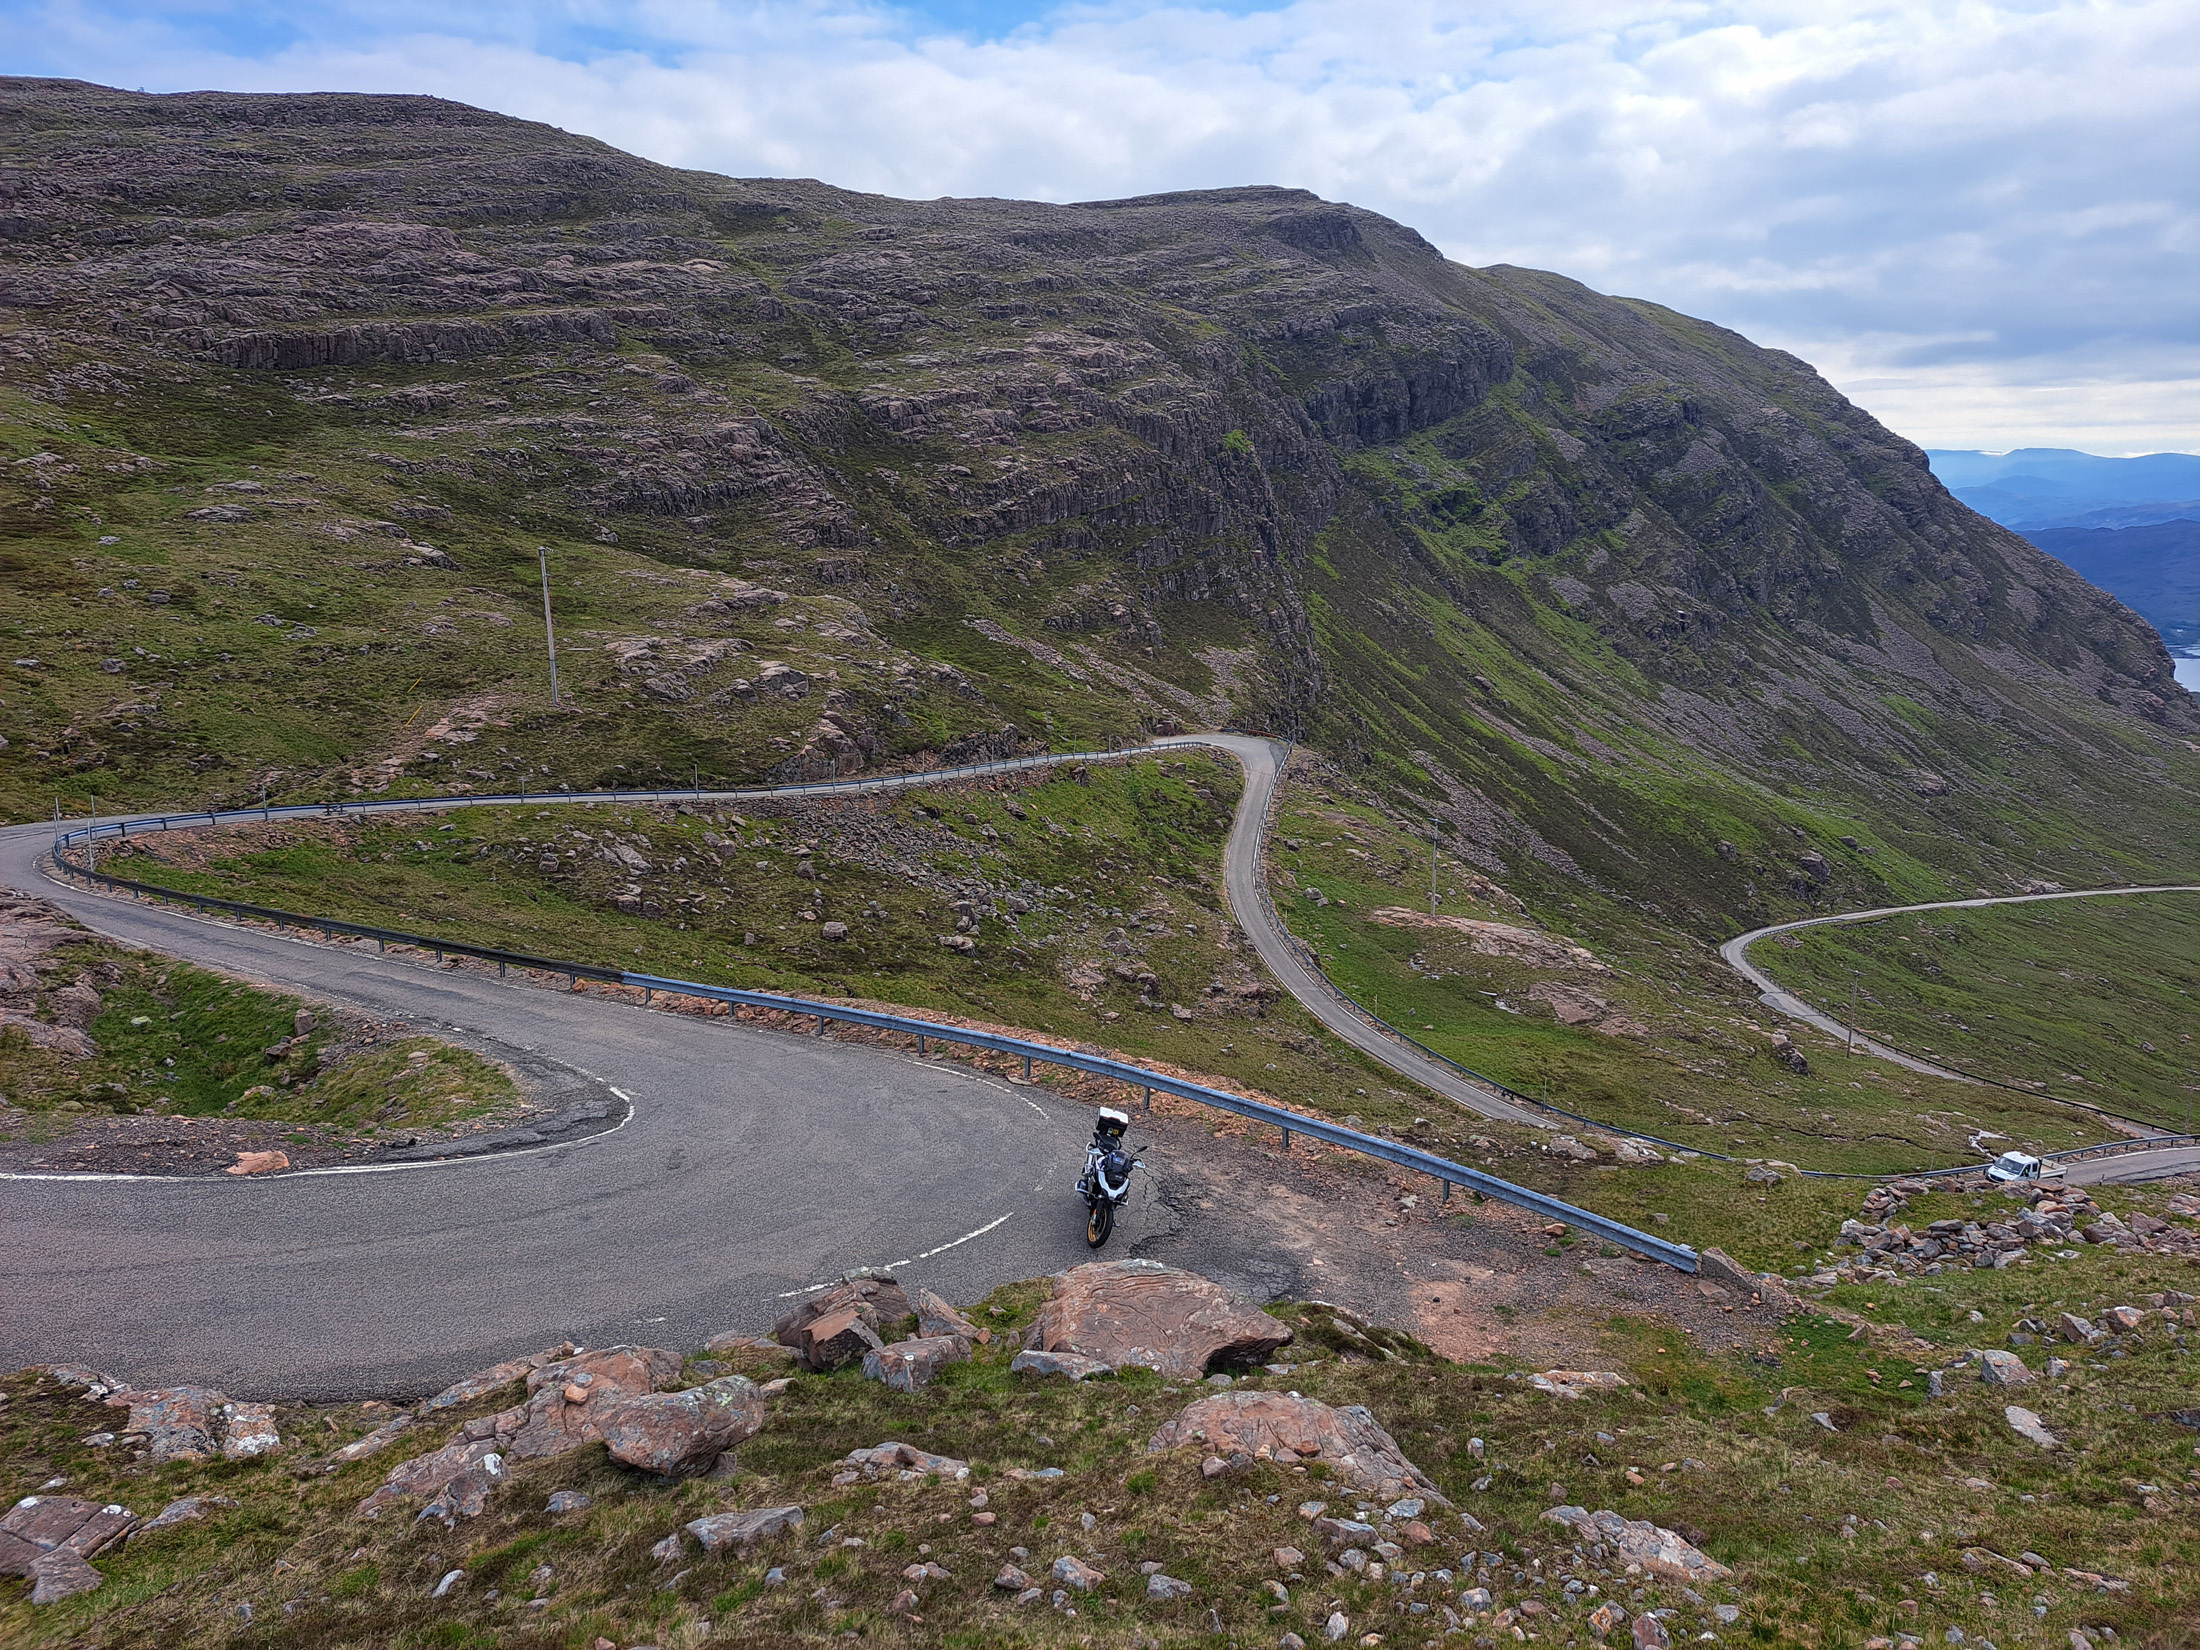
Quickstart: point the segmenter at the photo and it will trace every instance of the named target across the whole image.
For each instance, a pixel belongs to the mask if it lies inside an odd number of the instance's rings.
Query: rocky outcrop
[[[869,1480],[886,1479],[899,1482],[912,1482],[929,1477],[950,1481],[964,1481],[970,1476],[969,1462],[921,1450],[905,1443],[890,1441],[877,1446],[852,1452],[841,1463],[842,1469],[833,1480],[836,1487]]]
[[[730,1376],[695,1392],[653,1396],[680,1377],[679,1355],[655,1347],[617,1346],[538,1364],[525,1375],[530,1395],[523,1403],[465,1424],[456,1439],[442,1449],[399,1464],[357,1510],[371,1518],[410,1498],[427,1501],[419,1516],[450,1520],[479,1515],[491,1490],[509,1478],[510,1462],[558,1455],[599,1441],[610,1443],[614,1457],[651,1472],[678,1474],[707,1470],[729,1446],[754,1433],[762,1419],[760,1400],[751,1382]]]
[[[281,1444],[271,1405],[234,1402],[219,1391],[192,1386],[120,1391],[106,1397],[107,1404],[130,1411],[119,1442],[142,1445],[146,1459],[153,1462],[246,1459],[278,1449]]]
[[[70,1061],[89,1058],[98,1052],[89,1030],[100,1009],[101,995],[92,973],[76,971],[55,955],[55,946],[85,937],[85,931],[52,902],[0,892],[0,1031],[12,1031],[35,1047]],[[49,977],[61,975],[48,986]]]
[[[1327,1464],[1334,1477],[1386,1502],[1411,1495],[1448,1507],[1448,1501],[1364,1406],[1335,1407],[1295,1395],[1264,1391],[1222,1392],[1189,1404],[1150,1438],[1149,1452],[1196,1447],[1211,1455],[1291,1465],[1317,1460]]]
[[[977,1345],[991,1343],[991,1331],[980,1327],[931,1289],[920,1289],[915,1299],[919,1335],[925,1337],[948,1337],[960,1343],[964,1357]]]
[[[0,1518],[0,1573],[30,1579],[33,1605],[50,1605],[99,1587],[103,1579],[88,1561],[126,1541],[139,1522],[125,1507],[67,1496],[36,1495],[24,1498]]]
[[[1116,1368],[1139,1365],[1171,1378],[1198,1377],[1221,1363],[1257,1363],[1293,1338],[1290,1327],[1196,1274],[1142,1260],[1090,1263],[1060,1275],[1026,1338],[1026,1351],[1074,1354]]]

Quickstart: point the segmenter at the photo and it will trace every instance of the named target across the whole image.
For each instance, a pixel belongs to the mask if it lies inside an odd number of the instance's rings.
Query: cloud
[[[339,3],[287,12],[183,0],[95,0],[19,12],[0,32],[10,62],[132,86],[428,91],[585,132],[664,162],[737,174],[803,175],[897,196],[999,195],[1072,200],[1261,181],[1297,185],[1399,217],[1464,262],[1531,264],[1712,319],[1809,358],[1905,433],[1934,444],[2200,445],[2193,386],[2200,378],[2200,212],[2194,201],[2200,117],[2189,68],[2200,56],[2200,11],[2185,0],[1809,0],[1492,0],[1309,0],[1257,9],[1131,3],[1065,6],[1008,29],[971,33],[918,10],[833,1],[577,0],[551,7]]]

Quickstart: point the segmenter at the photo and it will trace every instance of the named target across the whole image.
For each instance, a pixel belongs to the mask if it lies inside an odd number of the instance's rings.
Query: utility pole
[[[551,691],[554,710],[560,703],[547,555],[547,546],[540,546],[539,551]]]
[[[1441,825],[1440,817],[1434,817],[1432,821],[1431,869],[1429,895],[1429,915],[1433,917],[1436,913],[1438,897],[1437,887],[1438,875],[1438,846],[1440,841]]]

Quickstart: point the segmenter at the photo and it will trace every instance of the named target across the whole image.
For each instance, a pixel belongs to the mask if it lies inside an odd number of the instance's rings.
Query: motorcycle
[[[1131,1170],[1145,1165],[1127,1155],[1123,1142],[1131,1119],[1123,1112],[1104,1107],[1099,1113],[1092,1140],[1087,1149],[1084,1172],[1078,1184],[1078,1192],[1088,1208],[1087,1244],[1095,1250],[1105,1244],[1112,1233],[1116,1210],[1127,1200]]]

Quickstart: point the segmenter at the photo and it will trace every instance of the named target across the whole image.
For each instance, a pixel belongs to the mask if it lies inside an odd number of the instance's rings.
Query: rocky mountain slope
[[[121,805],[382,788],[823,775],[894,761],[1235,722],[1297,733],[1334,761],[1333,781],[1440,812],[1463,852],[1534,899],[1625,897],[1707,932],[1804,900],[2161,873],[2190,858],[2199,712],[2142,621],[1940,487],[1921,453],[1845,401],[1803,363],[1707,324],[1528,269],[1458,267],[1404,226],[1293,189],[1248,188],[1075,205],[870,197],[806,181],[729,179],[655,166],[584,138],[425,97],[134,95],[71,82],[0,81],[0,535],[14,663],[0,698],[0,791],[17,814],[102,795]],[[571,708],[552,713],[542,668],[537,546],[550,546]]]

